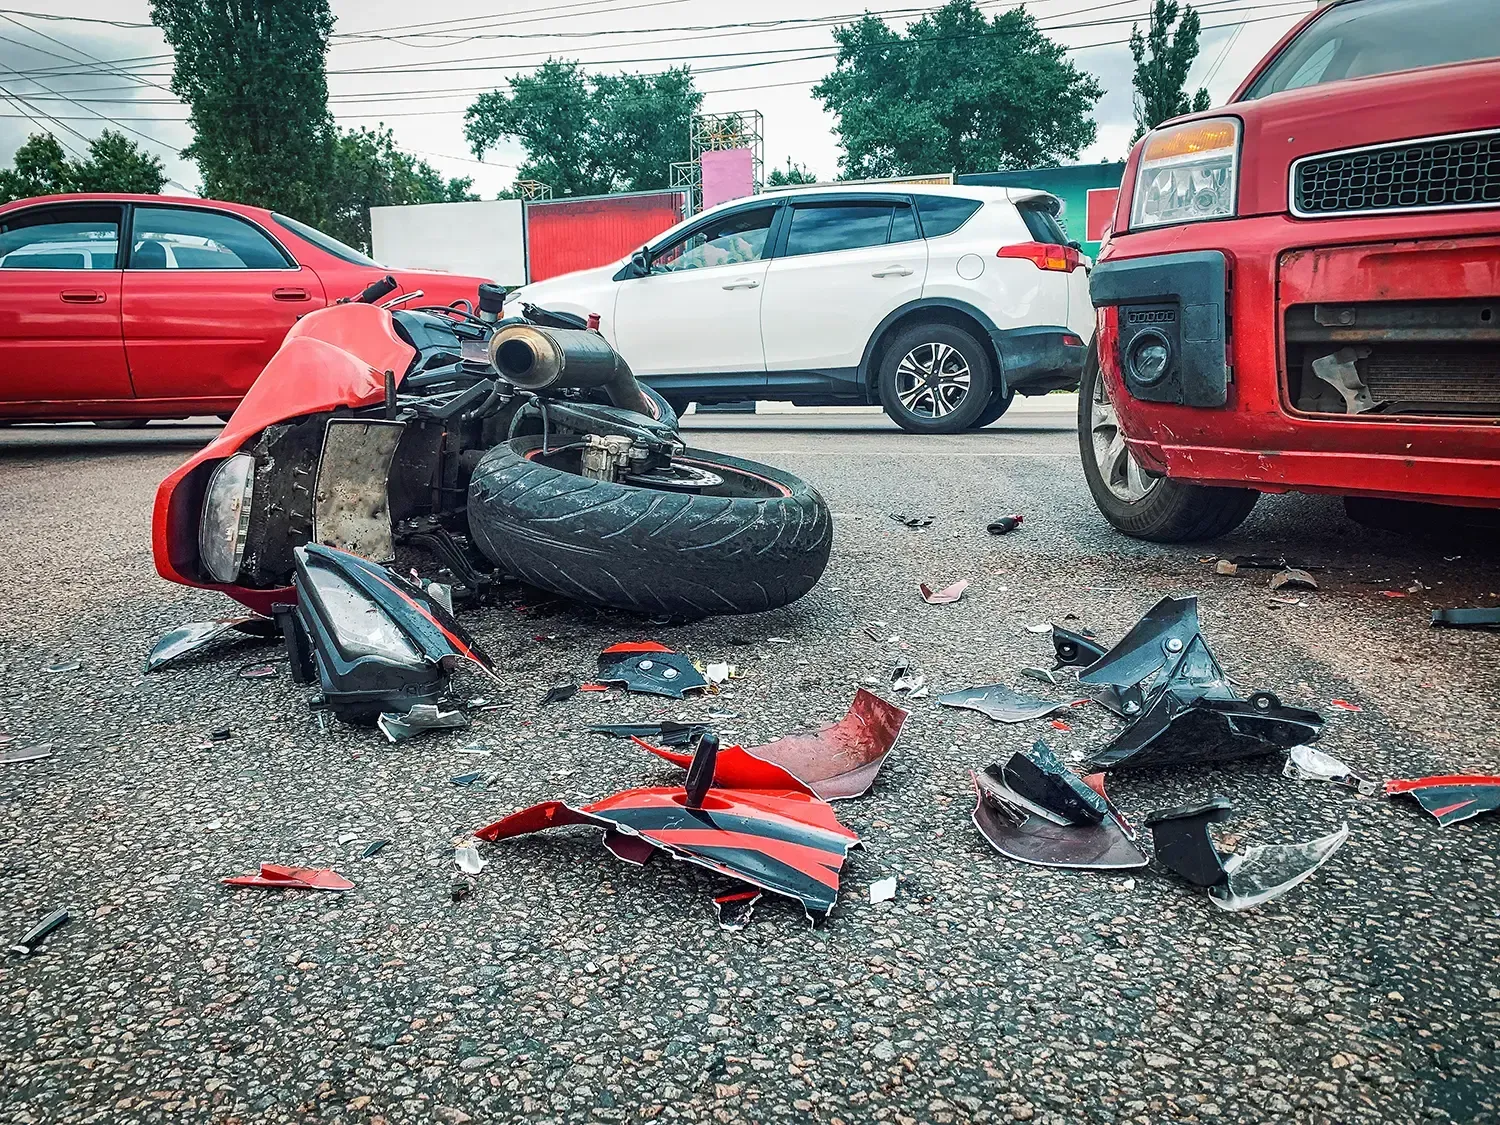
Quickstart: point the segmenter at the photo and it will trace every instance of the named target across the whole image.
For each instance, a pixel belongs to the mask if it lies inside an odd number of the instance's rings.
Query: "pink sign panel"
[[[753,152],[748,148],[702,151],[700,158],[702,193],[702,205],[705,209],[727,201],[751,195],[753,191]]]

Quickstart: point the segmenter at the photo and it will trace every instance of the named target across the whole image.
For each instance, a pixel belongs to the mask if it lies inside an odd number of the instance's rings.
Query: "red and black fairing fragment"
[[[1486,775],[1444,775],[1417,779],[1394,779],[1386,782],[1387,796],[1407,795],[1412,797],[1444,827],[1500,808],[1500,776]]]
[[[1133,869],[1147,866],[1148,859],[1135,843],[1129,826],[1104,796],[1102,775],[1093,775],[1081,781],[1107,803],[1108,813],[1099,823],[1068,824],[1064,818],[1040,806],[1031,806],[1005,782],[1000,765],[992,765],[972,776],[977,798],[972,818],[980,833],[1001,854],[1019,861],[1047,867],[1105,870]]]
[[[627,690],[681,699],[687,691],[707,689],[708,683],[687,657],[654,642],[616,644],[603,650],[598,659],[598,681],[604,684],[624,686]]]
[[[857,797],[867,792],[899,737],[908,712],[861,687],[844,718],[813,733],[793,734],[750,749],[735,745],[720,749],[716,755],[714,779],[719,786],[736,789],[799,790],[828,801]],[[685,769],[693,759],[691,754],[667,749],[636,737],[635,741],[645,749]]]

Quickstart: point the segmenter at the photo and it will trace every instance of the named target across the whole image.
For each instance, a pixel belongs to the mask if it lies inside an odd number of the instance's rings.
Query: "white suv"
[[[509,299],[582,315],[600,314],[602,331],[640,377],[681,411],[691,401],[788,400],[801,405],[879,405],[906,431],[946,434],[987,425],[1005,412],[1015,395],[1076,388],[1095,320],[1088,292],[1087,264],[1056,222],[1060,202],[1045,192],[1013,188],[901,185],[803,188],[732,201],[680,223],[623,261],[518,288]]]

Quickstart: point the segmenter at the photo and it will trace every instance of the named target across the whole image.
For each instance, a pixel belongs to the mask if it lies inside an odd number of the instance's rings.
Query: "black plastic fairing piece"
[[[687,723],[664,721],[659,723],[627,724],[606,724],[590,726],[587,731],[621,739],[640,738],[665,747],[682,748],[695,744],[709,728],[707,724]]]
[[[1071,825],[1100,823],[1108,812],[1108,802],[1059,759],[1045,740],[1038,739],[1028,751],[1015,753],[1002,768],[1001,776],[1006,785],[1030,803],[1055,814]]]
[[[688,769],[687,776],[684,782],[685,798],[685,807],[689,809],[703,809],[706,795],[713,785],[715,768],[719,747],[719,738],[710,730],[701,738]]]
[[[1001,766],[993,764],[973,776],[977,801],[972,817],[977,829],[992,847],[1007,858],[1045,867],[1099,870],[1129,870],[1147,866],[1149,860],[1136,844],[1124,820],[1113,810],[1098,824],[1065,824],[1056,815],[1036,807],[1028,808],[1025,800],[1005,783]]]
[[[1228,877],[1222,859],[1213,842],[1208,826],[1228,818],[1232,810],[1231,802],[1227,798],[1216,796],[1201,804],[1154,811],[1145,818],[1145,825],[1151,829],[1156,858],[1167,868],[1198,887],[1209,887],[1225,883]]]
[[[1284,706],[1272,693],[1258,693],[1248,701],[1209,698],[1167,687],[1158,691],[1143,714],[1107,746],[1090,757],[1089,768],[1110,771],[1226,762],[1287,752],[1293,746],[1317,740],[1324,721],[1316,712]]]
[[[1100,661],[1106,654],[1106,649],[1090,635],[1080,632],[1073,632],[1053,623],[1052,636],[1056,657],[1055,668],[1074,667],[1087,667]]]
[[[1500,630],[1500,608],[1449,608],[1432,610],[1431,626],[1436,627],[1463,628]]]
[[[1178,598],[1165,597],[1150,610],[1113,649],[1078,675],[1081,683],[1101,685],[1106,684],[1121,688],[1138,685],[1170,663],[1175,663],[1200,631],[1196,597]]]
[[[689,658],[655,643],[635,644],[613,645],[602,651],[598,659],[598,680],[602,683],[622,686],[630,691],[665,696],[671,698],[683,698],[686,692],[707,689],[708,683]]]

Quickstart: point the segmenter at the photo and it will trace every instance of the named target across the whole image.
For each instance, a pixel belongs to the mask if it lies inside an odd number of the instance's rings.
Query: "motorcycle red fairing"
[[[384,399],[386,371],[400,384],[418,353],[395,333],[389,311],[367,303],[336,304],[309,314],[296,323],[259,378],[253,384],[220,434],[160,484],[153,515],[153,551],[158,574],[172,582],[222,591],[258,613],[269,614],[273,604],[296,601],[292,586],[264,589],[216,582],[207,577],[199,558],[199,525],[205,491],[214,469],[270,425],[337,409],[375,406]]]

